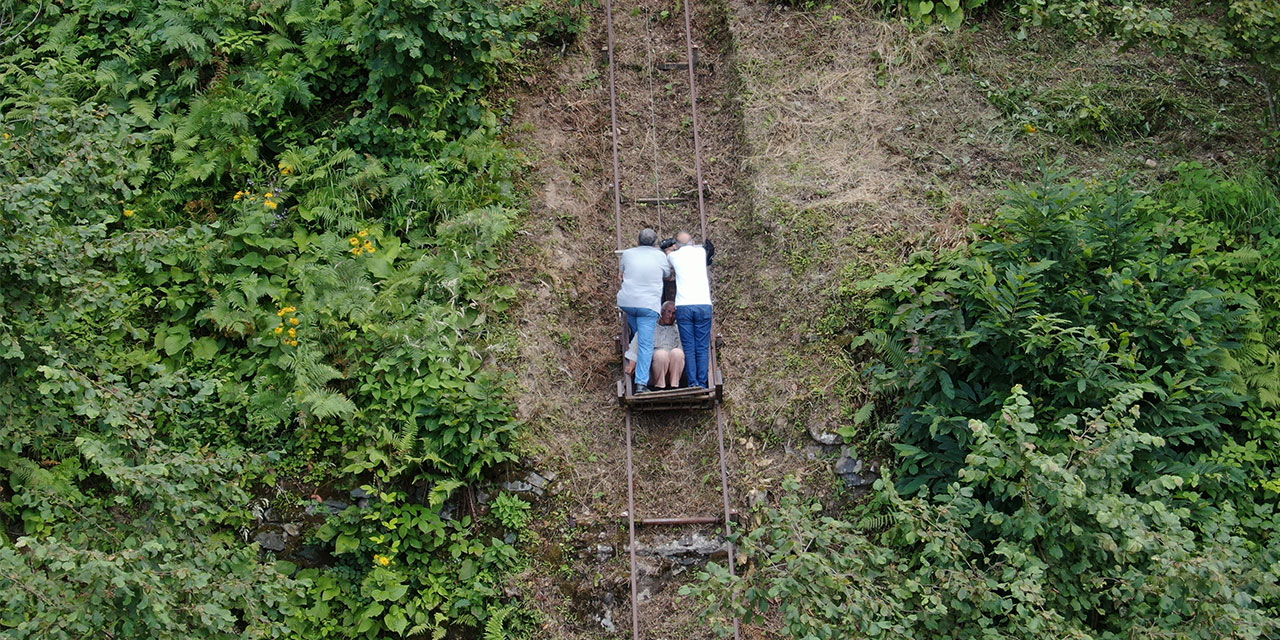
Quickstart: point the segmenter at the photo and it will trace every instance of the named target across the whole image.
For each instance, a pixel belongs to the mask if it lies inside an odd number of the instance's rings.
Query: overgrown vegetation
[[[507,306],[514,292],[489,283],[498,250],[511,232],[515,209],[508,156],[497,140],[497,116],[484,98],[501,71],[550,24],[562,40],[575,34],[574,19],[533,2],[332,0],[290,1],[67,0],[15,3],[0,10],[0,169],[5,185],[0,194],[0,442],[0,585],[6,594],[0,629],[16,638],[349,637],[441,636],[468,626],[497,639],[529,623],[500,586],[518,560],[511,547],[482,533],[493,524],[445,514],[448,497],[494,464],[511,458],[512,410],[483,361],[488,318]],[[264,564],[248,541],[263,515],[250,513],[248,490],[265,491],[285,510],[302,511],[287,487],[351,486],[371,481],[380,500],[340,512],[309,538],[337,559],[300,572],[290,563]],[[428,500],[411,500],[411,487],[424,487]]]
[[[1232,180],[1199,166],[1186,165],[1172,182],[1147,195],[1124,183],[1094,185],[1049,172],[1041,183],[1014,187],[995,221],[977,230],[985,239],[960,252],[917,255],[907,266],[868,280],[875,328],[856,342],[873,347],[884,359],[870,369],[878,404],[858,413],[858,419],[892,421],[899,458],[896,484],[882,479],[875,498],[853,522],[821,515],[821,507],[793,497],[766,514],[766,524],[745,536],[743,554],[757,569],[736,579],[713,566],[695,591],[726,616],[779,612],[789,633],[798,637],[1124,637],[1259,638],[1275,633],[1280,623],[1280,515],[1276,511],[1280,474],[1277,346],[1274,243],[1280,235],[1280,188],[1260,174]]]
[[[1077,37],[1111,36],[1121,41],[1126,48],[1144,46],[1163,52],[1187,54],[1199,59],[1243,63],[1267,96],[1267,123],[1261,123],[1270,149],[1272,168],[1280,167],[1280,45],[1280,3],[1275,0],[1225,0],[1194,4],[1129,0],[1098,2],[1079,0],[1020,0],[1002,8],[1017,16],[1018,38],[1026,38],[1028,28],[1051,27]],[[1105,138],[1123,136],[1126,130],[1149,134],[1152,127],[1172,126],[1183,113],[1177,107],[1179,96],[1152,87],[1132,105],[1107,99],[1108,86],[1062,94],[1037,96],[1049,115],[1058,115],[1065,135],[1074,142],[1089,141],[1098,134]],[[966,21],[966,14],[995,6],[984,0],[897,0],[880,2],[885,11],[903,13],[913,23],[931,24],[940,23],[955,31]],[[1003,110],[1025,110],[1027,96],[995,96],[994,103]],[[1033,118],[1039,114],[1035,109],[1021,117]]]

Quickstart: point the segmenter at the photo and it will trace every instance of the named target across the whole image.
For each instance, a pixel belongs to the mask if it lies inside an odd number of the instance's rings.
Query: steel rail
[[[638,588],[638,578],[635,504],[634,437],[631,407],[624,408],[628,508],[627,512],[629,545],[632,631],[633,640],[640,639]],[[615,38],[612,0],[605,0],[607,31],[607,55],[609,71],[611,140],[612,144],[613,194],[617,250],[623,249],[617,110],[616,70],[615,59]],[[640,519],[645,524],[709,524],[719,521],[723,522],[728,554],[728,566],[731,576],[736,573],[734,544],[730,541],[732,512],[730,505],[724,435],[724,422],[721,402],[717,399],[715,403],[715,416],[723,508],[723,517],[658,518]],[[696,66],[692,32],[692,13],[689,0],[684,1],[686,48],[686,63],[688,68],[698,209],[702,242],[706,242],[707,228],[704,186],[701,157],[702,149],[697,108]],[[657,164],[656,113],[653,113],[655,165],[655,188],[657,185]],[[740,640],[740,621],[734,617],[734,639]],[[710,355],[713,359],[717,354],[713,344]],[[650,24],[646,23],[646,30],[651,41]],[[652,86],[652,58],[649,71]]]
[[[731,577],[736,577],[735,560],[735,546],[730,538],[731,528],[729,494],[727,476],[727,464],[726,460],[723,421],[721,402],[717,401],[715,407],[715,417],[717,434],[724,515],[724,533],[726,537],[727,563]],[[733,623],[734,635],[735,640],[740,640],[740,623],[739,618],[735,616]]]
[[[636,554],[637,543],[636,538],[636,526],[634,496],[633,437],[631,414],[631,408],[626,408],[625,412],[626,438],[626,451],[628,494],[628,516],[631,602],[632,636],[633,640],[639,640],[639,613],[638,590],[638,576]]]
[[[687,54],[686,61],[688,69],[694,148],[695,174],[697,182],[698,209],[700,219],[701,241],[705,243],[707,236],[707,222],[705,210],[703,180],[701,158],[702,152],[697,105],[697,93],[695,71],[694,49],[691,28],[692,14],[689,0],[684,0],[685,33]]]
[[[683,0],[688,74],[694,148],[695,174],[697,185],[698,207],[701,231],[701,241],[705,243],[707,239],[707,219],[705,209],[704,183],[701,163],[702,147],[697,105],[698,97],[696,78],[696,69],[692,31],[692,12],[690,0]],[[724,517],[724,532],[726,540],[728,567],[731,577],[736,576],[735,549],[730,537],[731,533],[730,510],[724,435],[723,415],[721,399],[717,399],[715,405],[715,415]],[[736,615],[733,622],[734,636],[735,640],[740,640],[740,622]],[[711,357],[716,357],[716,351],[713,346],[710,350]],[[716,333],[713,324],[712,333]]]
[[[651,134],[653,141],[653,166],[654,188],[654,199],[661,203],[662,195],[659,182],[659,167],[658,134],[656,119],[656,107],[654,83],[655,48],[652,35],[652,13],[646,10],[646,48],[648,56],[648,76],[651,123]],[[663,217],[661,206],[657,210],[657,233],[662,237]]]
[[[613,9],[612,0],[606,0],[608,53],[612,150],[612,158],[615,223],[617,248],[620,252],[623,248],[621,216],[620,173],[619,163],[616,86],[614,56],[614,38]]]
[[[619,159],[617,113],[617,100],[615,62],[615,44],[612,0],[606,0],[608,60],[610,93],[610,118],[612,147],[613,195],[617,249],[623,250]],[[632,633],[633,640],[639,640],[638,582],[636,552],[634,493],[633,434],[630,408],[625,409],[626,452],[630,570]]]

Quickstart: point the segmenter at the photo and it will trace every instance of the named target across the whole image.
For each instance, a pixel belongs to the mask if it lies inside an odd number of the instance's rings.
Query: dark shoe
[[[634,388],[634,394],[637,395],[650,392],[651,390],[647,385],[641,384],[637,384]]]

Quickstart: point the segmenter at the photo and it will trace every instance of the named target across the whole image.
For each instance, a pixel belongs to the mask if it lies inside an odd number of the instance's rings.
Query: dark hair
[[[672,246],[676,245],[676,240],[673,238],[668,238],[663,240],[659,244],[659,248],[665,251],[667,249]]]
[[[638,244],[642,246],[653,246],[657,241],[658,237],[656,232],[651,229],[646,228],[641,231],[638,236]]]

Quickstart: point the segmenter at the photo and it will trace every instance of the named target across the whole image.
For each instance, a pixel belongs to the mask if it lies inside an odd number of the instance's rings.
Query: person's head
[[[675,305],[673,301],[667,301],[662,304],[659,323],[663,325],[672,325],[675,321]]]
[[[648,228],[641,230],[638,236],[638,246],[654,246],[658,239],[657,233],[651,229]]]
[[[679,246],[686,246],[692,244],[692,236],[688,232],[684,231],[680,231],[675,235],[675,239]]]

